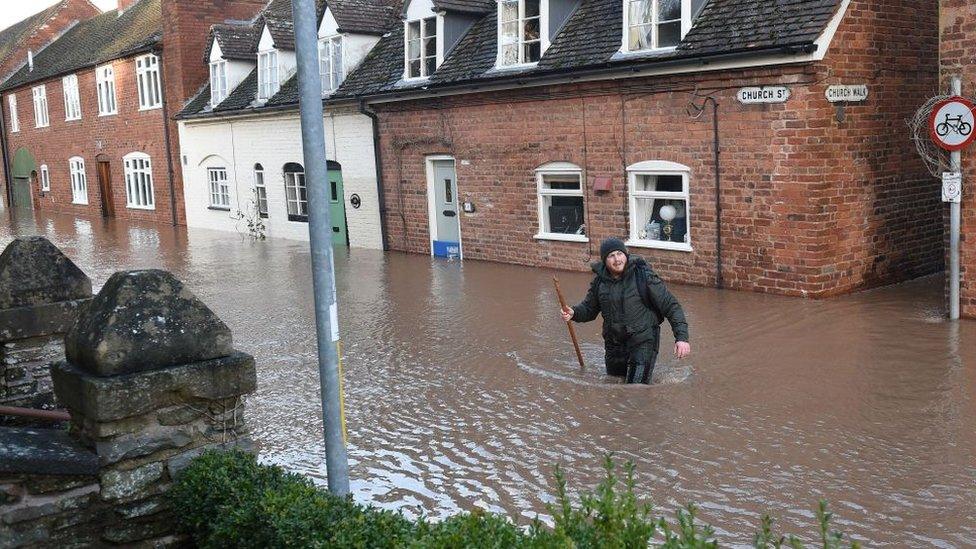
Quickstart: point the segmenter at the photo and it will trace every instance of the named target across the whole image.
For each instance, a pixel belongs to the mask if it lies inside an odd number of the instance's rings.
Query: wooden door
[[[100,191],[102,211],[103,217],[114,217],[114,206],[112,194],[110,163],[106,161],[97,161],[97,173]]]

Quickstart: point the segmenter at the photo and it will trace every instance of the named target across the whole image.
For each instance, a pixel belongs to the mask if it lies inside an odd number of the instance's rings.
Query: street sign
[[[785,86],[769,86],[767,87],[749,87],[741,88],[737,93],[737,98],[740,103],[747,104],[772,103],[784,103],[789,99],[791,92],[789,88]]]
[[[938,103],[933,107],[929,120],[929,129],[931,137],[940,148],[950,151],[958,151],[970,145],[976,138],[976,134],[973,130],[976,119],[973,112],[976,107],[971,101],[959,96],[955,96]]]
[[[942,175],[942,202],[957,203],[961,202],[962,182],[962,174],[959,172],[944,172]]]
[[[860,85],[837,85],[829,86],[825,92],[825,96],[829,102],[833,103],[838,102],[862,102],[867,100],[869,93],[868,87],[865,83]]]

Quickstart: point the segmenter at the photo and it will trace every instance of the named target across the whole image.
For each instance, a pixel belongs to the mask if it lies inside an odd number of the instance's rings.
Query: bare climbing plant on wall
[[[238,222],[235,227],[239,233],[253,241],[262,240],[266,240],[266,225],[264,224],[258,204],[257,190],[252,188],[252,196],[244,209],[239,209],[230,214],[230,218]]]

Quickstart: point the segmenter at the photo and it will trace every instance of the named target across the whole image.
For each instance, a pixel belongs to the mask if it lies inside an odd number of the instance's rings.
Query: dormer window
[[[333,92],[341,83],[344,77],[343,65],[342,42],[342,37],[339,35],[319,39],[319,64],[321,81],[323,94],[327,94]]]
[[[692,7],[699,7],[704,3],[699,0],[624,0],[624,14],[625,36],[624,51],[633,51],[675,48],[691,26]]]
[[[498,66],[510,66],[538,62],[543,51],[542,31],[541,0],[501,0],[499,4],[498,17],[498,42],[499,46],[498,61]]]
[[[211,104],[214,108],[221,103],[228,96],[227,71],[227,62],[223,60],[220,60],[210,63],[210,76],[211,98]]]
[[[437,36],[437,17],[430,17],[406,22],[405,62],[405,78],[422,78],[431,76],[436,69],[438,57]]]
[[[265,100],[269,99],[277,93],[280,88],[280,84],[278,66],[278,57],[276,49],[258,53],[258,78],[259,82],[258,91],[258,99]]]

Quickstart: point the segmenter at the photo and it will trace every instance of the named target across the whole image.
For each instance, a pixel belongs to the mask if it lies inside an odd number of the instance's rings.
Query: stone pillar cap
[[[12,241],[0,255],[0,310],[92,298],[92,289],[90,279],[59,249],[46,238],[41,236],[19,237]]]
[[[119,271],[112,275],[69,331],[65,343],[67,360],[80,369],[96,376],[111,376],[160,369],[228,356],[233,352],[231,332],[224,322],[169,272],[161,270]]]

